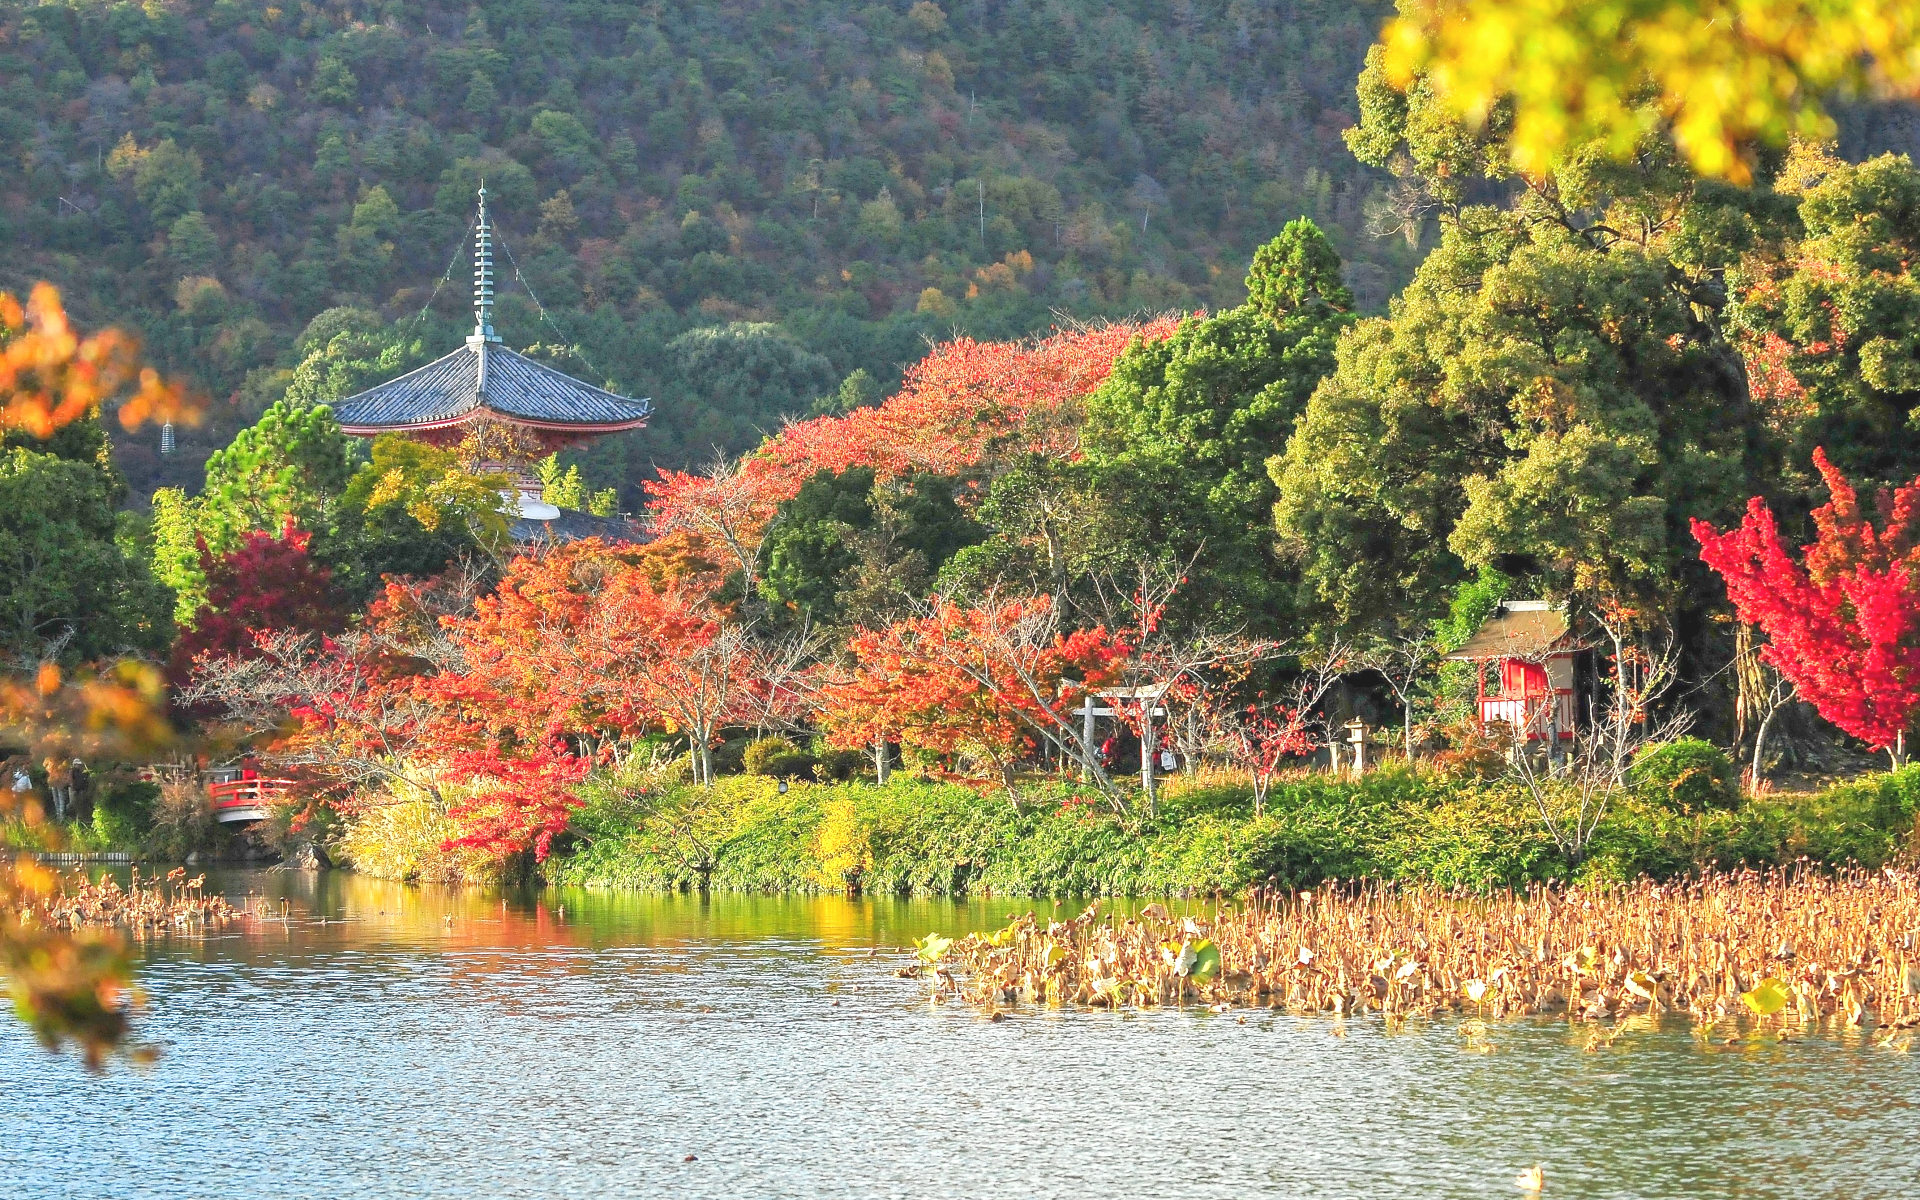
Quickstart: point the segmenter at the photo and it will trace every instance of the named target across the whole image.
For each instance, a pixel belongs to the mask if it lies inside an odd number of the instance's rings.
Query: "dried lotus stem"
[[[1475,898],[1426,887],[1367,882],[1291,893],[1257,890],[1241,906],[1198,916],[1177,915],[1157,903],[1127,917],[1090,908],[1072,920],[1043,923],[1029,912],[994,933],[969,935],[951,946],[959,992],[971,1003],[994,1011],[1023,1002],[1108,1008],[1184,1005],[1258,1006],[1343,1017],[1381,1014],[1394,1023],[1415,1016],[1460,1012],[1480,1020],[1548,1013],[1586,1022],[1628,1015],[1682,1014],[1703,1026],[1738,1018],[1805,1027],[1878,1025],[1887,1033],[1920,1024],[1920,887],[1913,872],[1849,870],[1831,874],[1796,866],[1767,872],[1718,872],[1683,881],[1566,889],[1539,887]]]

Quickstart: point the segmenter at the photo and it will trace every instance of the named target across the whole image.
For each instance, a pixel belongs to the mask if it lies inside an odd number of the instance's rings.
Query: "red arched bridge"
[[[216,781],[208,784],[208,790],[216,820],[222,823],[236,823],[266,818],[268,803],[291,784],[289,780],[254,777]]]
[[[292,786],[293,780],[261,777],[251,766],[232,764],[205,766],[185,761],[156,763],[142,767],[139,774],[143,780],[204,787],[216,820],[222,823],[238,823],[264,819],[273,800]]]

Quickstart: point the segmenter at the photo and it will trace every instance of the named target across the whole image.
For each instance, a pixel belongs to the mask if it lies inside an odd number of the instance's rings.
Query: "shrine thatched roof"
[[[1550,605],[1544,600],[1504,602],[1460,648],[1447,655],[1448,659],[1458,661],[1479,661],[1511,658],[1534,659],[1557,653],[1568,653],[1582,648],[1582,643],[1575,634],[1564,609]]]

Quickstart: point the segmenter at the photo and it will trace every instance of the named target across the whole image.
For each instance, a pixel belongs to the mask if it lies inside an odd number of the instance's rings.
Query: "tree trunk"
[[[890,772],[890,749],[885,736],[877,736],[873,743],[873,751],[877,784],[884,786],[888,783]]]
[[[1093,698],[1090,694],[1084,698],[1081,710],[1082,721],[1081,726],[1076,732],[1079,743],[1083,782],[1092,782],[1093,776],[1088,765],[1093,761],[1095,753],[1094,746],[1095,718]]]
[[[1064,629],[1067,616],[1067,594],[1070,583],[1063,541],[1052,514],[1048,513],[1042,518],[1041,527],[1048,554],[1049,580],[1052,591],[1050,607],[1051,617],[1056,629]]]
[[[1758,759],[1758,741],[1764,737],[1764,728],[1771,716],[1762,667],[1753,643],[1753,627],[1741,621],[1735,628],[1734,666],[1735,698],[1734,712],[1735,724],[1734,745],[1743,743],[1750,726],[1756,728],[1756,763]]]
[[[1749,788],[1751,792],[1757,793],[1760,785],[1763,757],[1769,727],[1775,715],[1780,710],[1777,706],[1767,710],[1757,725],[1750,773]]]
[[[1003,784],[1013,808],[1017,811],[1021,808],[1021,797],[1017,786],[1014,765],[1010,760],[995,760]]]
[[[697,761],[699,778],[697,782],[706,787],[712,787],[714,782],[714,772],[710,731],[703,731],[698,735],[698,754]]]
[[[1153,738],[1153,701],[1149,699],[1142,705],[1142,731],[1141,738],[1142,784],[1149,816],[1156,815],[1157,801],[1155,782]]]

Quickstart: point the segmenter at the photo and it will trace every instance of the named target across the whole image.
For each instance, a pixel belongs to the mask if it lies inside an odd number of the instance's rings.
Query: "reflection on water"
[[[1584,1034],[1552,1022],[1495,1026],[1493,1055],[1467,1055],[1450,1025],[1382,1027],[1265,1015],[1030,1013],[996,1025],[959,1008],[930,1008],[923,983],[893,978],[899,948],[924,932],[989,927],[1030,902],[649,895],[558,890],[524,893],[404,887],[345,874],[253,873],[210,879],[263,914],[233,932],[155,944],[141,975],[153,1001],[143,1029],[166,1048],[157,1068],[88,1079],[71,1059],[45,1059],[13,1025],[0,1034],[0,1174],[5,1194],[39,1197],[703,1196],[1513,1196],[1520,1167],[1545,1163],[1549,1196],[1893,1197],[1920,1194],[1920,1060],[1853,1042],[1811,1041],[1708,1054],[1681,1028],[1627,1032],[1603,1053],[1583,1054]]]

